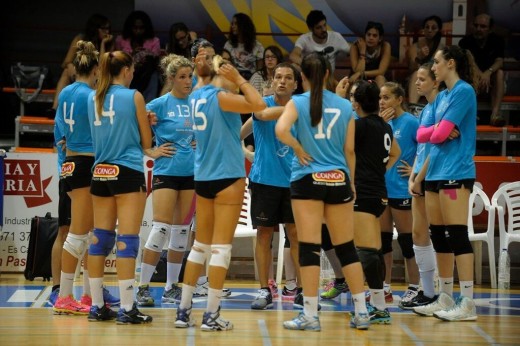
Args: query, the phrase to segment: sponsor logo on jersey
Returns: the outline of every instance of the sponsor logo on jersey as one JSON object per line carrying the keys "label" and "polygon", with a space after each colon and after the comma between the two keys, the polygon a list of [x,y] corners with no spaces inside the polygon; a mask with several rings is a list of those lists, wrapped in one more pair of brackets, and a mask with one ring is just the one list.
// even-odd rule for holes
{"label": "sponsor logo on jersey", "polygon": [[314,182],[315,181],[321,182],[332,183],[345,182],[345,174],[343,171],[339,170],[332,170],[334,171],[321,172],[317,172],[312,174]]}

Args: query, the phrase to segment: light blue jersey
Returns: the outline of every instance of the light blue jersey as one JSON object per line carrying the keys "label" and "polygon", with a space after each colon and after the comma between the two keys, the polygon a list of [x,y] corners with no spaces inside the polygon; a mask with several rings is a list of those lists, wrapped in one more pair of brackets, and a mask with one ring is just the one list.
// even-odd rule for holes
{"label": "light blue jersey", "polygon": [[[414,171],[412,172],[417,175],[421,170],[428,155],[430,150],[430,143],[417,143],[417,148]],[[435,101],[432,103],[428,103],[423,109],[420,114],[419,118],[419,122],[420,126],[424,126],[428,122],[432,115],[434,110],[434,105]]]}
{"label": "light blue jersey", "polygon": [[62,140],[63,140],[64,136],[62,127],[56,119],[55,118],[54,133],[54,144],[57,148],[57,156],[58,174],[61,174],[61,167],[64,162],[66,158],[66,151],[64,150],[62,145],[58,145],[57,143]]}
{"label": "light blue jersey", "polygon": [[108,90],[105,98],[103,107],[102,114],[97,114],[94,97],[95,91],[90,94],[88,104],[88,112],[94,147],[95,160],[94,165],[101,163],[108,163],[121,165],[134,170],[144,173],[143,162],[143,155],[134,99],[134,95],[137,90],[127,88],[121,85],[111,85]]}
{"label": "light blue jersey", "polygon": [[307,166],[301,166],[296,155],[293,157],[291,181],[296,181],[309,174],[316,172],[325,172],[337,169],[344,170],[350,177],[350,173],[346,161],[344,150],[349,121],[352,119],[352,107],[350,101],[346,100],[327,90],[323,90],[323,114],[321,122],[317,126],[311,127],[310,108],[310,91],[299,95],[294,95],[292,99],[296,107],[298,117],[294,125],[297,135],[296,137],[303,147],[306,152],[313,158]]}
{"label": "light blue jersey", "polygon": [[452,140],[448,139],[442,143],[431,145],[430,154],[430,161],[426,177],[427,181],[450,180],[475,179],[476,175],[475,164],[472,157],[475,155],[476,143],[476,117],[477,105],[476,94],[472,86],[463,80],[458,80],[451,90],[446,89],[439,94],[435,109],[435,123],[439,123],[442,120],[448,120],[454,124],[460,133],[460,136]]}
{"label": "light blue jersey", "polygon": [[409,113],[405,112],[398,117],[391,120],[389,123],[392,128],[394,138],[397,142],[401,150],[400,156],[395,164],[386,172],[385,176],[388,198],[402,199],[411,198],[411,196],[408,191],[408,176],[402,176],[398,171],[398,167],[403,163],[400,161],[405,161],[412,167],[417,150],[417,139],[416,139],[419,123],[418,119]]}
{"label": "light blue jersey", "polygon": [[194,172],[194,150],[191,145],[193,138],[193,127],[192,120],[188,98],[184,99],[177,98],[168,93],[153,100],[146,105],[147,110],[155,112],[157,117],[157,124],[151,127],[154,133],[157,146],[170,142],[176,151],[172,158],[162,156],[154,160],[153,175],[181,176],[193,176]]}
{"label": "light blue jersey", "polygon": [[231,178],[240,178],[245,177],[245,158],[242,150],[240,138],[240,130],[242,125],[240,114],[221,110],[218,102],[217,93],[227,91],[212,85],[208,85],[193,91],[189,98],[192,111],[195,138],[197,142],[195,156],[194,181],[207,181]]}
{"label": "light blue jersey", "polygon": [[75,82],[66,87],[60,92],[58,100],[58,106],[56,112],[55,123],[59,128],[66,140],[66,145],[69,150],[80,153],[93,153],[93,148],[92,139],[89,122],[87,105],[89,96],[92,90],[85,82]]}
{"label": "light blue jersey", "polygon": [[[255,159],[252,165],[249,175],[249,180],[256,183],[273,186],[286,188],[290,188],[291,165],[294,155],[292,148],[282,143],[276,138],[275,131],[276,120],[268,121],[258,120],[253,114],[253,133],[255,141]],[[263,97],[267,107],[272,107],[279,106],[275,101],[274,96]]]}

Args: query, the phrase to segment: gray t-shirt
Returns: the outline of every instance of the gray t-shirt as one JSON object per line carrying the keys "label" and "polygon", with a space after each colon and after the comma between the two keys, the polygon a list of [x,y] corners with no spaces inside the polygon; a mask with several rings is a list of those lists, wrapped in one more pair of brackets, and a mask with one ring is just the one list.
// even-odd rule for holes
{"label": "gray t-shirt", "polygon": [[300,36],[295,43],[295,47],[299,47],[302,51],[301,57],[313,52],[324,52],[324,54],[328,59],[331,65],[333,70],[335,69],[335,63],[336,57],[338,53],[343,52],[349,55],[350,49],[350,45],[343,37],[340,33],[333,31],[327,31],[328,34],[326,42],[322,44],[316,43],[313,39],[312,32],[305,33]]}

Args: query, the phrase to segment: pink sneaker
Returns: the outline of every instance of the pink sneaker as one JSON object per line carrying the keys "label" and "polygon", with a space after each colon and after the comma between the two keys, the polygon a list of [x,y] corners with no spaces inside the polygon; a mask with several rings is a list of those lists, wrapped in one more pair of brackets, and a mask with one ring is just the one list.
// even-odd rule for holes
{"label": "pink sneaker", "polygon": [[63,314],[84,315],[88,315],[90,311],[90,306],[86,306],[75,300],[72,295],[65,297],[58,297],[54,306],[53,310],[55,314]]}
{"label": "pink sneaker", "polygon": [[273,299],[275,299],[279,297],[277,284],[276,283],[273,279],[269,279],[268,281],[268,285]]}
{"label": "pink sneaker", "polygon": [[87,306],[92,306],[92,300],[91,296],[85,294],[81,296],[80,302],[81,304]]}

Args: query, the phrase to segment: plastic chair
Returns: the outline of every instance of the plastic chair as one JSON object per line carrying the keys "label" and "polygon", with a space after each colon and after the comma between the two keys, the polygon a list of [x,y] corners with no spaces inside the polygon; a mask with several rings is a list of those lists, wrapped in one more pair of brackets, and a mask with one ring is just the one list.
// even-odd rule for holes
{"label": "plastic chair", "polygon": [[[494,242],[495,220],[495,207],[491,204],[489,199],[485,192],[477,186],[474,186],[469,199],[469,207],[471,212],[468,215],[468,230],[469,240],[477,243],[473,245],[475,260],[475,282],[480,285],[482,281],[482,242],[487,242],[491,288],[497,288],[495,252]],[[473,217],[482,213],[484,209],[488,212],[488,217],[487,228],[485,232],[475,233],[473,221]]]}
{"label": "plastic chair", "polygon": [[500,249],[508,249],[509,244],[512,242],[520,242],[520,181],[516,181],[502,186],[496,191],[492,197],[491,203],[497,211],[498,215],[500,240]]}

